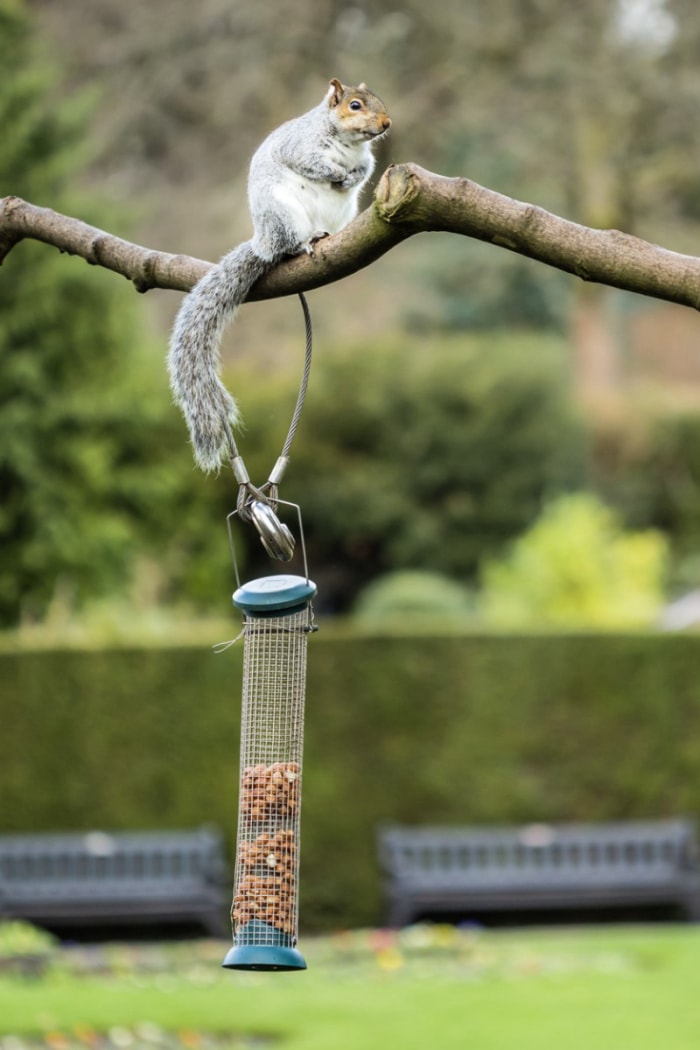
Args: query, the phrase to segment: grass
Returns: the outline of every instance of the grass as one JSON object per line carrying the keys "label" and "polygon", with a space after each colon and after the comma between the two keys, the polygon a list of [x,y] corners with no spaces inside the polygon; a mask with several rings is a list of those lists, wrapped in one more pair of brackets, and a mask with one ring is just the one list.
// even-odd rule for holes
{"label": "grass", "polygon": [[[361,932],[302,943],[310,970],[295,974],[242,974],[219,969],[224,946],[205,942],[136,949],[125,946],[63,954],[60,961],[39,978],[4,975],[0,983],[0,1048],[20,1050],[35,1037],[56,1045],[56,1033],[120,1030],[122,1047],[144,1022],[172,1032],[236,1033],[270,1037],[281,1050],[511,1050],[660,1050],[695,1050],[700,1044],[700,998],[697,993],[700,964],[700,930],[689,927],[602,928],[574,931],[471,933],[440,927],[414,927],[395,938],[380,932]],[[77,1034],[64,1048],[81,1045]]]}

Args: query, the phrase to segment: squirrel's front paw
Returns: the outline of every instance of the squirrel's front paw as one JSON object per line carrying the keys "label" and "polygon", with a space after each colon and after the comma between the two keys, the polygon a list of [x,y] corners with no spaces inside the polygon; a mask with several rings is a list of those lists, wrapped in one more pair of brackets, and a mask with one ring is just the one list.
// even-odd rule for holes
{"label": "squirrel's front paw", "polygon": [[328,231],[319,231],[314,233],[302,247],[302,248],[308,255],[313,256],[314,254],[315,246],[317,242],[329,236]]}

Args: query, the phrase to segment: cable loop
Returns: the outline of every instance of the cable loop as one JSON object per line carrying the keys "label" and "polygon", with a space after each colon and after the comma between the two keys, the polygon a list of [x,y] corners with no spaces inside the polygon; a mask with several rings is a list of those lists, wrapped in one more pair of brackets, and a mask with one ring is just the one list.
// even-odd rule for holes
{"label": "cable loop", "polygon": [[267,553],[278,560],[289,561],[293,554],[295,543],[293,535],[287,527],[277,519],[277,508],[279,500],[279,485],[289,461],[289,453],[299,422],[306,395],[310,371],[312,351],[312,322],[304,294],[299,294],[305,321],[305,362],[297,399],[292,418],[282,450],[266,482],[258,488],[251,482],[247,469],[239,452],[229,420],[224,419],[224,428],[229,449],[231,469],[239,485],[236,512],[241,520],[254,526]]}
{"label": "cable loop", "polygon": [[298,293],[304,317],[305,331],[305,358],[303,371],[296,403],[282,451],[278,458],[267,482],[259,488],[252,484],[240,454],[229,422],[226,420],[224,426],[230,454],[230,461],[234,475],[239,483],[237,506],[238,513],[242,520],[250,522],[251,518],[247,506],[253,499],[268,503],[275,511],[279,497],[279,486],[289,458],[289,452],[297,430],[306,396],[312,357],[312,320],[306,299],[303,293]]}

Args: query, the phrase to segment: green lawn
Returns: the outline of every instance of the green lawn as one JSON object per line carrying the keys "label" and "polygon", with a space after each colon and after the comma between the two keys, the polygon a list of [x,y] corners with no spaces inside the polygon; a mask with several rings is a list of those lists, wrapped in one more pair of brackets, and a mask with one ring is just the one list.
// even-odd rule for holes
{"label": "green lawn", "polygon": [[149,1042],[137,1034],[161,1029],[180,1034],[182,1046],[201,1047],[197,1032],[267,1035],[283,1050],[546,1050],[696,1050],[700,1045],[700,930],[691,927],[599,928],[587,930],[507,933],[462,933],[441,927],[416,927],[396,937],[364,931],[301,943],[310,970],[291,974],[243,974],[220,970],[219,961],[226,946],[205,942],[137,949],[125,946],[67,955],[40,978],[5,974],[0,980],[0,1050],[21,1050],[25,1045],[64,1048],[95,1045],[94,1033],[113,1032],[115,1045],[139,1050]]}

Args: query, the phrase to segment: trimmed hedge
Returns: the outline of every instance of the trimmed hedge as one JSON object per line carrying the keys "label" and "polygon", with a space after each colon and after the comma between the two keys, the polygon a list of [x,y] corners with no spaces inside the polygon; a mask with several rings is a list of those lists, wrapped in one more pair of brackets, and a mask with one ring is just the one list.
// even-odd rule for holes
{"label": "trimmed hedge", "polygon": [[[588,820],[700,814],[700,637],[683,635],[407,638],[323,638],[323,633],[310,642],[302,840],[302,926],[308,930],[380,922],[383,902],[375,855],[375,828],[384,821],[448,823]],[[215,823],[225,830],[233,847],[236,817],[242,645],[218,656],[200,649],[9,654],[0,656],[0,827],[1,831],[92,828],[156,828]]]}

